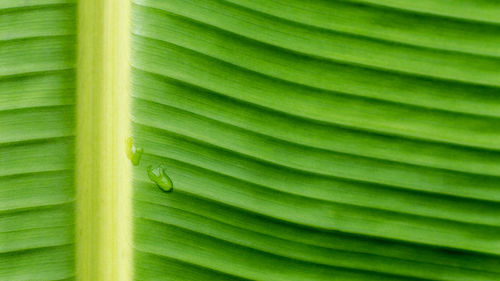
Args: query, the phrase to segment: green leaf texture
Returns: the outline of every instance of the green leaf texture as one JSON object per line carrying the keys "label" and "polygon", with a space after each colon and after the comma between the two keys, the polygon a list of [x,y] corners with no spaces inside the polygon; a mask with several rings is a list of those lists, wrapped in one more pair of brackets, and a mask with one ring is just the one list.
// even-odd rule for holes
{"label": "green leaf texture", "polygon": [[[427,1],[395,0],[372,1],[294,0],[134,0],[132,20],[132,116],[134,141],[145,150],[140,165],[134,169],[134,236],[135,280],[264,280],[268,281],[329,280],[500,280],[500,2],[479,0]],[[175,188],[172,193],[164,193],[147,178],[146,166],[164,164]]]}
{"label": "green leaf texture", "polygon": [[75,51],[75,2],[66,0],[1,0],[0,5],[0,280],[10,281],[25,280],[72,280],[74,275],[74,162],[74,131]]}

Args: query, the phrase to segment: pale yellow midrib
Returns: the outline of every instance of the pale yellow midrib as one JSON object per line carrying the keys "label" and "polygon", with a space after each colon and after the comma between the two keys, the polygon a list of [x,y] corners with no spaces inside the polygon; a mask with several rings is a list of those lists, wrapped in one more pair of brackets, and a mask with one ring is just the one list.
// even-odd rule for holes
{"label": "pale yellow midrib", "polygon": [[130,165],[125,156],[125,140],[129,133],[128,113],[129,89],[129,46],[130,0],[80,0],[78,6],[77,112],[76,178],[77,202],[76,241],[77,245],[76,258],[76,279],[80,281],[127,281],[132,279],[131,252],[131,204]]}

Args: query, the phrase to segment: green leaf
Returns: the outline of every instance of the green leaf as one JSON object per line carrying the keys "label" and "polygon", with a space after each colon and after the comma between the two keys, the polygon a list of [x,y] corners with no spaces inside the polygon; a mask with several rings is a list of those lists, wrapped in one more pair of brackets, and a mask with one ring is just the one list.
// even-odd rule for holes
{"label": "green leaf", "polygon": [[[498,28],[495,24],[473,22],[408,10],[400,3],[398,9],[344,1],[185,1],[136,0],[133,5],[132,100],[133,137],[144,150],[141,166],[134,169],[134,221],[136,273],[139,280],[213,280],[217,279],[272,280],[494,280],[499,278],[499,214],[498,93]],[[144,166],[163,163],[174,184],[174,193],[166,194],[149,182]]]}
{"label": "green leaf", "polygon": [[74,176],[75,48],[75,5],[70,1],[1,1],[0,6],[0,227],[0,280],[67,280],[74,278]]}
{"label": "green leaf", "polygon": [[500,277],[500,16],[500,4],[489,0],[343,0],[133,0],[128,19],[128,1],[79,0],[79,7],[72,0],[3,0],[0,4],[0,280],[124,280],[264,280],[268,281],[381,280],[499,281]]}

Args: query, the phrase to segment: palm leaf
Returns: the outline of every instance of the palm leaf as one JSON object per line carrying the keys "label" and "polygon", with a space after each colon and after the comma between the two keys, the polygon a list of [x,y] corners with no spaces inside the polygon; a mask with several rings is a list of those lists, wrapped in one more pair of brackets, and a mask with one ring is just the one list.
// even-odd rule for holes
{"label": "palm leaf", "polygon": [[[500,4],[484,0],[423,1],[387,0],[375,1],[277,0],[134,0],[131,9],[131,134],[135,146],[145,149],[139,164],[133,168],[132,220],[111,214],[118,224],[133,224],[133,245],[118,241],[121,248],[133,249],[133,280],[494,280],[500,279],[499,128]],[[122,76],[105,76],[128,69],[126,57],[97,60],[80,59],[80,73],[89,66],[104,70],[81,76],[77,96],[91,95],[96,100],[78,104],[78,121],[89,115],[88,131],[74,128],[75,94],[75,6],[71,1],[36,0],[0,4],[1,69],[0,124],[0,280],[69,280],[75,275],[74,260],[93,259],[85,270],[76,268],[78,280],[131,280],[132,273],[127,270],[120,276],[108,275],[102,253],[116,234],[113,226],[102,226],[101,232],[110,230],[109,237],[92,246],[92,237],[76,235],[76,242],[92,250],[74,252],[74,154],[96,167],[81,171],[85,164],[76,165],[76,185],[81,193],[83,180],[109,201],[119,195],[101,192],[105,176],[122,184],[110,163],[120,162],[113,147],[109,155],[80,156],[95,147],[106,148],[104,133],[109,124],[87,114],[100,105],[107,85],[118,85]],[[106,36],[98,27],[80,38],[78,49],[107,58]],[[162,164],[174,184],[174,192],[164,192],[148,178],[147,167]],[[99,215],[118,210],[90,200],[96,210],[82,208],[90,225],[99,225]],[[97,108],[97,116],[119,116],[120,106]],[[117,16],[104,11],[101,24],[112,23]],[[111,257],[120,270],[126,266]],[[120,36],[109,41],[119,45]],[[74,146],[75,131],[80,145]]]}

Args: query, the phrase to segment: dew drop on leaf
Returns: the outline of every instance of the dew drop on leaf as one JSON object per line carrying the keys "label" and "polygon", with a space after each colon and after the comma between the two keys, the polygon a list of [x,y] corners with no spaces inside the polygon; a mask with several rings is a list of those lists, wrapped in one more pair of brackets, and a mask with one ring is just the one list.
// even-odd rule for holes
{"label": "dew drop on leaf", "polygon": [[147,170],[148,174],[148,177],[162,190],[166,192],[171,192],[173,189],[173,185],[171,180],[167,174],[166,175],[165,169],[162,165],[158,165],[156,166],[149,166]]}
{"label": "dew drop on leaf", "polygon": [[134,145],[133,140],[130,136],[126,141],[126,150],[127,158],[130,159],[133,165],[136,166],[139,164],[140,160],[141,157],[144,151],[143,148],[138,148]]}

